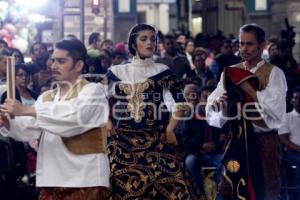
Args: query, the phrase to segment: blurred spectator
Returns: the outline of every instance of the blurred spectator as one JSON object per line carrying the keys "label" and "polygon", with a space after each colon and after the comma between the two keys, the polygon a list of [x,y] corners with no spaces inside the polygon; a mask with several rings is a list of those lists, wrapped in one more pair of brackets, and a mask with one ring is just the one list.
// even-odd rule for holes
{"label": "blurred spectator", "polygon": [[185,54],[190,64],[192,70],[196,68],[195,67],[193,63],[192,57],[194,53],[195,48],[194,43],[195,42],[191,39],[188,39],[185,45]]}
{"label": "blurred spectator", "polygon": [[112,53],[114,45],[113,41],[108,39],[105,40],[101,43],[100,48],[102,50],[106,50],[110,53]]}
{"label": "blurred spectator", "polygon": [[176,37],[176,41],[175,45],[178,51],[178,53],[183,54],[185,54],[185,47],[187,40],[187,38],[185,34],[182,33],[180,34]]}
{"label": "blurred spectator", "polygon": [[101,41],[100,37],[100,33],[96,32],[92,32],[94,33],[91,33],[88,40],[89,46],[87,48],[87,53],[89,57],[94,58],[99,56],[100,54],[100,45]]}
{"label": "blurred spectator", "polygon": [[234,55],[238,57],[239,57],[239,40],[235,38],[235,39],[232,40],[232,50]]}
{"label": "blurred spectator", "polygon": [[233,53],[231,40],[224,40],[221,47],[221,53],[216,56],[214,62],[212,63],[211,70],[216,76],[219,81],[220,77],[220,76],[224,69],[225,68],[238,63],[239,61],[238,59]]}
{"label": "blurred spectator", "polygon": [[210,87],[204,87],[201,91],[199,86],[198,86],[193,83],[187,83],[184,89],[184,95],[187,101],[193,106],[193,110],[186,113],[186,116],[193,117],[188,120],[182,121],[181,128],[178,135],[186,153],[185,163],[188,170],[200,189],[204,188],[203,187],[203,179],[201,169],[202,165],[208,166],[217,167],[217,181],[219,181],[221,173],[221,162],[227,130],[225,128],[223,129],[216,128],[208,125],[205,119],[205,107],[209,94],[216,88]]}
{"label": "blurred spectator", "polygon": [[24,63],[24,57],[22,53],[19,49],[15,48],[10,48],[11,55],[15,57],[15,64],[19,64]]}
{"label": "blurred spectator", "polygon": [[164,39],[164,44],[165,52],[162,58],[158,58],[156,62],[161,63],[167,65],[170,69],[174,75],[178,76],[180,78],[193,76],[193,73],[190,67],[190,65],[186,57],[179,54],[175,46],[175,44],[174,37],[170,35],[166,35]]}
{"label": "blurred spectator", "polygon": [[[291,102],[293,106],[293,111],[287,113],[283,116],[283,120],[278,133],[279,133],[281,143],[283,144],[286,149],[284,160],[290,165],[296,166],[294,175],[293,180],[295,180],[295,185],[298,186],[300,185],[300,131],[299,133],[300,127],[300,89],[299,84],[294,91],[293,93],[293,97],[291,100]],[[293,191],[295,194],[294,199],[300,199],[300,190],[298,189],[297,189]]]}
{"label": "blurred spectator", "polygon": [[2,95],[6,90],[6,69],[7,61],[6,57],[9,56],[10,56],[10,52],[7,51],[7,49],[4,49],[4,50],[0,52],[0,98]]}
{"label": "blurred spectator", "polygon": [[116,65],[123,64],[126,62],[127,58],[127,56],[125,52],[124,51],[116,50],[114,52],[113,50],[112,56],[112,60],[111,58],[112,65]]}
{"label": "blurred spectator", "polygon": [[0,53],[9,47],[8,46],[8,45],[6,41],[1,39],[0,40]]}
{"label": "blurred spectator", "polygon": [[46,44],[45,44],[41,42],[35,42],[30,49],[30,53],[32,60],[30,63],[27,63],[27,67],[28,67],[30,74],[34,74],[38,72],[46,67],[47,53],[47,48]]}
{"label": "blurred spectator", "polygon": [[39,71],[38,73],[34,74],[32,78],[33,86],[32,86],[34,91],[39,92],[37,93],[41,94],[41,86],[47,84],[51,84],[52,74],[51,72],[52,58],[51,58],[53,51],[49,51],[48,54],[46,63],[46,67]]}
{"label": "blurred spectator", "polygon": [[195,54],[192,59],[195,67],[194,71],[196,76],[200,78],[201,80],[202,86],[205,86],[207,81],[208,80],[215,77],[214,76],[213,73],[209,71],[209,70],[205,64],[206,56],[205,54]]}

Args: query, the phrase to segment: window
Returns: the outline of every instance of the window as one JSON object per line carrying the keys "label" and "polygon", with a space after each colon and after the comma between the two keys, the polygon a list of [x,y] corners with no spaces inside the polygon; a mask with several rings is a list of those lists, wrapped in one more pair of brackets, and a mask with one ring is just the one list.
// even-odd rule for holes
{"label": "window", "polygon": [[255,11],[267,11],[268,9],[268,4],[267,0],[255,0]]}
{"label": "window", "polygon": [[249,14],[255,14],[253,15],[260,14],[258,15],[265,14],[270,14],[270,7],[271,3],[270,5],[271,0],[247,0],[247,6]]}

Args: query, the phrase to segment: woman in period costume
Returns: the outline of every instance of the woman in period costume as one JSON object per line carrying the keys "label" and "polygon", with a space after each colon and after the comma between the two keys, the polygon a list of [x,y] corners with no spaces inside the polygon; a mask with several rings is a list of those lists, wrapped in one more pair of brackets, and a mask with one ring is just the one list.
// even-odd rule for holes
{"label": "woman in period costume", "polygon": [[[180,88],[182,87],[181,82],[172,74],[168,67],[162,64],[154,63],[152,57],[157,47],[156,31],[152,26],[144,24],[138,24],[131,29],[128,42],[130,53],[134,56],[132,62],[127,64],[113,66],[108,72],[101,83],[107,86],[107,91],[111,109],[111,117],[112,125],[107,129],[111,130],[111,135],[109,143],[109,155],[111,166],[112,199],[197,199],[201,199],[205,196],[200,192],[189,188],[183,168],[183,164],[178,155],[174,146],[178,144],[173,130],[177,125],[178,121],[176,117],[182,116],[187,107]],[[174,111],[171,118],[166,105],[166,101],[173,102]]]}

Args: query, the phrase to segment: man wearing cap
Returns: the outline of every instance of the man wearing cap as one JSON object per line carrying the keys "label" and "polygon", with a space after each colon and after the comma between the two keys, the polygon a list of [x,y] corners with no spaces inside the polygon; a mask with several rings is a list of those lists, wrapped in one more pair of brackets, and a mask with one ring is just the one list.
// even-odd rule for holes
{"label": "man wearing cap", "polygon": [[[286,102],[285,100],[287,88],[286,81],[284,74],[278,67],[272,65],[261,59],[261,55],[265,45],[265,33],[263,29],[255,24],[248,24],[241,27],[239,36],[241,57],[245,61],[230,67],[225,74],[223,73],[216,89],[209,97],[206,109],[208,123],[213,126],[221,127],[229,120],[239,120],[241,116],[235,116],[229,119],[228,116],[232,117],[232,112],[231,108],[234,108],[242,114],[243,123],[231,130],[233,136],[238,132],[235,138],[234,142],[229,143],[228,149],[235,149],[229,147],[244,148],[237,152],[245,152],[245,156],[254,155],[250,153],[259,153],[255,163],[248,162],[253,160],[246,158],[246,164],[248,176],[246,180],[238,180],[236,197],[240,195],[239,192],[246,189],[247,199],[255,198],[258,199],[270,200],[279,199],[280,189],[280,158],[279,143],[277,131],[281,122],[282,117],[286,110]],[[230,171],[232,174],[240,172],[242,166],[235,157],[239,157],[231,151],[230,157],[233,159],[222,160],[226,172]],[[251,179],[251,166],[261,166],[262,170],[262,175],[261,180],[264,184],[264,191],[256,192],[257,186],[255,180]],[[232,93],[236,98],[233,102],[241,102],[242,98],[242,105],[232,107]],[[251,130],[253,130],[252,142],[246,141],[249,137]],[[250,106],[252,112],[249,116],[247,109],[244,105]],[[245,145],[241,146],[239,143],[241,138],[246,139],[242,141]],[[237,92],[232,91],[233,87]],[[228,181],[228,176],[224,178]],[[251,152],[248,152],[249,148]]]}

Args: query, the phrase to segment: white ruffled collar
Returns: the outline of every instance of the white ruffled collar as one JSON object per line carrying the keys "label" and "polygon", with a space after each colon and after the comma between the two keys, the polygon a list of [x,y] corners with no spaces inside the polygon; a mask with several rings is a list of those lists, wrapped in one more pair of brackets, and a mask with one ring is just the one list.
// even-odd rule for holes
{"label": "white ruffled collar", "polygon": [[132,66],[137,67],[146,67],[153,66],[154,62],[154,60],[151,56],[151,58],[141,59],[135,56],[134,58],[133,56],[132,62]]}

